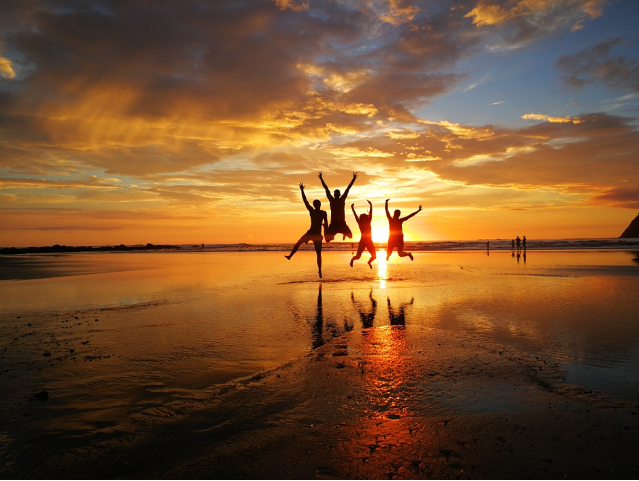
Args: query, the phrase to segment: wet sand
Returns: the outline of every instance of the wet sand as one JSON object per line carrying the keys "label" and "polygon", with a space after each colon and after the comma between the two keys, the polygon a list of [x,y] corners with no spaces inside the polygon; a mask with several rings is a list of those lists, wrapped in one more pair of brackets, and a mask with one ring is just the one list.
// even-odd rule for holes
{"label": "wet sand", "polygon": [[218,478],[474,478],[601,478],[639,478],[639,409],[637,391],[637,265],[628,253],[530,254],[527,264],[505,255],[423,254],[414,262],[381,263],[374,272],[365,265],[349,267],[349,253],[326,255],[327,278],[319,284],[313,270],[313,253],[301,253],[296,265],[281,259],[281,253],[211,255],[77,256],[48,259],[37,266],[58,277],[2,281],[0,332],[0,477],[9,479]]}
{"label": "wet sand", "polygon": [[[295,479],[368,478],[563,478],[639,478],[639,405],[565,383],[564,373],[556,363],[458,333],[416,326],[386,326],[345,333],[304,357],[267,372],[221,386],[178,404],[149,407],[113,430],[106,426],[86,443],[88,433],[78,432],[77,437],[57,445],[44,421],[38,433],[29,433],[19,450],[16,443],[3,451],[2,478],[156,478]],[[48,401],[31,401],[23,413],[27,417],[46,416],[57,402],[54,396]]]}

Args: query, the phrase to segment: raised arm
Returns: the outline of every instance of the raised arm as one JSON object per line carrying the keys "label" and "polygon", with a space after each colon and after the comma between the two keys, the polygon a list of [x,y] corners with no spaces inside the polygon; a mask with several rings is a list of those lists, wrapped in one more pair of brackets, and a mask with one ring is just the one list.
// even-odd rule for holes
{"label": "raised arm", "polygon": [[407,220],[409,219],[418,213],[422,210],[422,206],[420,205],[418,209],[414,212],[408,215],[401,219],[402,222]]}
{"label": "raised arm", "polygon": [[357,172],[353,172],[353,177],[351,181],[347,187],[344,193],[343,198],[346,199],[350,190],[350,189],[354,183],[357,177]]}
{"label": "raised arm", "polygon": [[386,199],[385,204],[385,210],[387,218],[390,222],[391,219],[391,216],[389,212],[388,205],[388,203],[390,199]]}
{"label": "raised arm", "polygon": [[357,222],[359,223],[359,217],[356,212],[354,208],[354,203],[352,203],[351,206],[352,211],[355,217]]}
{"label": "raised arm", "polygon": [[369,219],[372,219],[373,209],[373,208],[372,204],[370,200],[367,200],[367,201],[369,204]]}
{"label": "raised arm", "polygon": [[331,201],[333,200],[333,197],[328,187],[324,181],[323,178],[321,170],[318,175],[318,177],[320,180],[324,188],[328,199]]}
{"label": "raised arm", "polygon": [[307,200],[304,190],[304,186],[303,183],[300,183],[299,185],[301,192],[302,197],[306,207],[309,211],[309,212],[313,211],[313,209]]}

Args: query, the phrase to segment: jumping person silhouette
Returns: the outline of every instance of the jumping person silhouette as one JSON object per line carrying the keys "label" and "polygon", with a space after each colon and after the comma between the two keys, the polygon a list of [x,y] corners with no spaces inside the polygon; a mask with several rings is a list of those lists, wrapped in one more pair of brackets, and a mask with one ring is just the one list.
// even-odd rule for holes
{"label": "jumping person silhouette", "polygon": [[368,266],[372,269],[372,263],[376,258],[376,251],[372,240],[371,225],[373,208],[371,202],[367,200],[369,204],[369,214],[363,214],[358,217],[354,208],[354,204],[351,204],[351,208],[361,231],[361,237],[359,243],[357,252],[355,256],[353,256],[350,262],[350,266],[353,267],[353,262],[361,257],[364,250],[367,249],[371,255],[371,257],[368,261]]}
{"label": "jumping person silhouette", "polygon": [[340,192],[337,188],[332,196],[322,176],[322,172],[319,172],[318,176],[326,192],[326,194],[330,204],[331,215],[331,219],[329,227],[325,229],[325,238],[326,242],[330,242],[339,233],[343,234],[343,241],[347,237],[352,239],[352,233],[345,220],[345,205],[346,199],[351,188],[357,177],[357,172],[353,172],[353,177],[346,189],[343,195],[340,196]]}
{"label": "jumping person silhouette", "polygon": [[422,205],[419,206],[418,210],[400,219],[401,212],[399,209],[395,209],[393,217],[390,216],[388,205],[390,199],[386,199],[385,208],[386,215],[389,222],[389,238],[387,248],[387,253],[386,260],[389,259],[394,249],[397,248],[397,252],[400,257],[408,256],[412,261],[414,256],[409,252],[404,252],[403,223],[404,222],[412,217],[422,210]]}
{"label": "jumping person silhouette", "polygon": [[308,203],[304,190],[304,186],[302,182],[299,185],[304,203],[309,212],[311,219],[311,225],[309,229],[297,242],[289,255],[284,255],[289,261],[302,244],[312,241],[316,252],[319,277],[322,278],[322,273],[321,269],[322,265],[321,255],[322,241],[321,229],[323,224],[326,232],[328,224],[327,215],[326,211],[320,209],[322,203],[318,200],[313,200],[313,207]]}

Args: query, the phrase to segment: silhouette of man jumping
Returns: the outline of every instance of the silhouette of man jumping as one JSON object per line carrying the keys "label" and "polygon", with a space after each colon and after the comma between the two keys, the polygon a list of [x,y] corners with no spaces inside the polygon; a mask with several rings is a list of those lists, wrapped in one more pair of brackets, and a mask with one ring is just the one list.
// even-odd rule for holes
{"label": "silhouette of man jumping", "polygon": [[357,252],[355,256],[353,256],[350,262],[350,266],[353,267],[354,261],[360,258],[364,250],[367,249],[371,255],[371,257],[368,261],[368,266],[372,269],[372,263],[376,258],[376,254],[375,247],[372,240],[371,225],[373,208],[371,202],[367,200],[369,204],[369,214],[363,214],[358,217],[354,208],[354,204],[351,204],[351,208],[361,231],[361,236]]}
{"label": "silhouette of man jumping", "polygon": [[389,259],[395,247],[399,256],[402,257],[408,256],[412,262],[413,258],[412,253],[408,252],[404,252],[403,223],[404,222],[412,217],[422,210],[422,205],[419,206],[418,210],[400,219],[401,212],[399,209],[395,209],[393,217],[390,216],[388,205],[390,199],[386,199],[385,208],[386,215],[389,222],[389,238],[387,248],[387,253],[386,260]]}
{"label": "silhouette of man jumping", "polygon": [[343,234],[343,240],[347,237],[352,239],[352,233],[345,220],[345,205],[346,199],[351,188],[357,177],[357,172],[353,172],[353,177],[347,188],[342,196],[340,196],[340,192],[337,188],[332,196],[322,176],[322,172],[319,172],[318,176],[326,192],[326,194],[330,204],[331,215],[331,219],[329,227],[325,229],[325,238],[326,242],[330,242],[339,233]]}
{"label": "silhouette of man jumping", "polygon": [[301,245],[312,241],[316,252],[319,277],[322,278],[322,262],[321,258],[322,240],[321,230],[323,224],[325,231],[328,227],[327,212],[320,209],[322,203],[318,200],[314,200],[312,208],[307,199],[304,190],[304,186],[302,182],[299,185],[304,203],[309,212],[311,220],[311,225],[309,229],[297,242],[292,249],[291,253],[285,256],[289,261]]}

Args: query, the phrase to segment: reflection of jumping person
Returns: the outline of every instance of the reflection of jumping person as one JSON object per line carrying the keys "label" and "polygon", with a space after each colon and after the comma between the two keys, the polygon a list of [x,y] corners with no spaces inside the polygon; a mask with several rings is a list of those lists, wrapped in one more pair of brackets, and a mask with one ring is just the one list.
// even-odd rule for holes
{"label": "reflection of jumping person", "polygon": [[353,292],[351,294],[351,298],[353,303],[356,307],[359,313],[361,320],[362,324],[362,328],[366,329],[373,327],[375,317],[376,313],[377,304],[376,300],[372,297],[372,288],[369,293],[369,297],[371,302],[371,312],[369,313],[365,312],[362,306],[359,302],[355,300]]}
{"label": "reflection of jumping person", "polygon": [[308,202],[304,190],[304,186],[301,182],[299,185],[304,203],[309,212],[311,219],[311,225],[309,229],[297,242],[289,255],[285,255],[286,258],[290,260],[291,258],[303,243],[313,242],[317,258],[319,277],[322,278],[321,266],[322,264],[321,256],[322,240],[321,229],[323,224],[326,231],[328,223],[326,211],[320,209],[322,203],[318,200],[314,200],[313,203],[314,209]]}
{"label": "reflection of jumping person", "polygon": [[368,261],[368,266],[372,269],[372,263],[376,258],[376,251],[372,240],[371,225],[373,208],[371,202],[367,201],[369,204],[369,214],[363,214],[358,217],[354,208],[354,204],[351,204],[351,208],[361,231],[361,237],[356,255],[351,258],[350,265],[353,268],[353,262],[361,257],[364,250],[367,249],[371,255],[371,257]]}
{"label": "reflection of jumping person", "polygon": [[337,188],[332,196],[322,176],[322,172],[320,172],[318,176],[326,192],[327,197],[330,203],[331,217],[330,225],[325,230],[325,238],[326,242],[330,242],[339,233],[343,234],[343,240],[347,237],[352,239],[352,233],[345,220],[345,205],[346,199],[351,188],[357,177],[357,172],[353,172],[353,177],[342,196],[340,196],[340,192]]}
{"label": "reflection of jumping person", "polygon": [[390,323],[392,325],[405,325],[405,310],[409,305],[413,305],[414,301],[414,298],[411,298],[411,302],[402,304],[399,307],[399,313],[395,314],[393,307],[392,309],[390,298],[387,297],[387,301]]}
{"label": "reflection of jumping person", "polygon": [[385,206],[386,215],[389,222],[389,238],[387,248],[387,255],[386,259],[388,260],[394,249],[397,248],[397,252],[400,257],[408,256],[412,261],[414,256],[409,252],[404,252],[403,223],[404,222],[412,217],[422,210],[422,205],[419,206],[418,210],[400,219],[401,210],[395,209],[393,217],[391,217],[388,208],[388,203],[390,199],[386,199]]}

